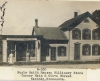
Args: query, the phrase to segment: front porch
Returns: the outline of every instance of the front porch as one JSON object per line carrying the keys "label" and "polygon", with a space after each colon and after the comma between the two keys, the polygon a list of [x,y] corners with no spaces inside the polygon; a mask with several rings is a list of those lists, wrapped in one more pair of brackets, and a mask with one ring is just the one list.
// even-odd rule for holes
{"label": "front porch", "polygon": [[2,47],[3,51],[2,49],[3,53],[2,54],[3,62],[9,62],[9,55],[12,53],[14,57],[14,62],[25,62],[27,58],[26,59],[26,55],[27,51],[28,51],[30,55],[29,56],[29,61],[32,62],[40,62],[41,60],[41,41],[39,39],[35,38],[6,38],[6,40],[2,40]]}

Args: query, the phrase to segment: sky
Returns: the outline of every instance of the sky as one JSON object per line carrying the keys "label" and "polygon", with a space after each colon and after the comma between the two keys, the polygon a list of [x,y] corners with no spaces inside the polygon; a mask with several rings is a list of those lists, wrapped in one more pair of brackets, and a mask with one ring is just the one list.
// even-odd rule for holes
{"label": "sky", "polygon": [[[89,2],[85,1],[57,1],[41,0],[36,0],[38,1],[34,0],[6,0],[7,2],[7,4],[5,6],[6,10],[5,11],[4,21],[5,20],[2,32],[3,35],[31,35],[32,30],[34,25],[35,25],[35,21],[33,20],[38,19],[38,23],[39,27],[57,27],[69,19],[73,18],[74,16],[74,12],[78,12],[78,15],[83,13],[87,11],[89,11],[91,13],[97,9],[98,11],[100,8],[100,1],[98,2],[99,1],[94,2],[96,1],[87,1]],[[0,6],[6,1],[4,0],[0,0]]]}

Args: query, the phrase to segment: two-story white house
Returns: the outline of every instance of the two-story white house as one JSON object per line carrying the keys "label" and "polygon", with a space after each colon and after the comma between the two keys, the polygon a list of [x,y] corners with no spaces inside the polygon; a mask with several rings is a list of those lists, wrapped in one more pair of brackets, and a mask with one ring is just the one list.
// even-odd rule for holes
{"label": "two-story white house", "polygon": [[49,61],[47,62],[54,61],[67,61],[82,60],[86,61],[95,60],[99,60],[100,58],[100,29],[98,24],[96,18],[95,18],[88,12],[86,12],[80,15],[79,16],[77,12],[75,12],[75,14],[74,18],[71,19],[66,21],[58,27],[42,27],[38,26],[38,21],[39,20],[35,19],[35,26],[33,27],[32,34],[30,35],[1,35],[1,45],[2,53],[1,51],[2,57],[2,61],[4,62],[8,62],[9,54],[13,53],[14,57],[15,62],[22,61],[26,61],[26,52],[28,51],[30,54],[30,62],[34,62]]}

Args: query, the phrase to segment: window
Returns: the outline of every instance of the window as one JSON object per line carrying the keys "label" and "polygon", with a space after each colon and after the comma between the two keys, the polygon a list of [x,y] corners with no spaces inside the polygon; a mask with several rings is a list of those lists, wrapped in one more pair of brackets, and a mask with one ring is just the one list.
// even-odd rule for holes
{"label": "window", "polygon": [[87,19],[84,20],[85,23],[89,23],[89,20]]}
{"label": "window", "polygon": [[98,29],[96,29],[92,31],[92,35],[94,40],[99,39],[100,35]]}
{"label": "window", "polygon": [[84,29],[83,32],[83,38],[84,40],[88,40],[91,39],[91,31],[88,29]]}
{"label": "window", "polygon": [[66,47],[58,47],[58,56],[66,56]]}
{"label": "window", "polygon": [[92,55],[100,55],[99,49],[99,45],[97,44],[96,44],[92,46]]}
{"label": "window", "polygon": [[82,52],[83,50],[83,55],[90,55],[91,47],[89,44],[87,44],[83,45],[83,47]]}
{"label": "window", "polygon": [[72,38],[75,39],[81,39],[81,31],[77,28],[73,30],[72,33]]}

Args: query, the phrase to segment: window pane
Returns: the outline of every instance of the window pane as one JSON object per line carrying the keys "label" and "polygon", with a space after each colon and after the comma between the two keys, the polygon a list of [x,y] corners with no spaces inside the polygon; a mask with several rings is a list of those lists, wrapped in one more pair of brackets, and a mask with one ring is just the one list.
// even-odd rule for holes
{"label": "window pane", "polygon": [[91,31],[88,29],[84,29],[83,32],[83,39],[91,39]]}
{"label": "window pane", "polygon": [[98,55],[99,53],[99,45],[93,45],[92,50],[93,50],[92,53],[94,55]]}
{"label": "window pane", "polygon": [[80,39],[81,37],[80,38],[81,34],[81,31],[78,29],[74,29],[72,32],[72,38],[75,39]]}
{"label": "window pane", "polygon": [[91,48],[90,45],[83,45],[83,55],[90,55]]}
{"label": "window pane", "polygon": [[66,47],[58,47],[58,55],[61,56],[66,56]]}
{"label": "window pane", "polygon": [[93,30],[93,34],[92,32],[93,36],[93,39],[99,39],[99,33],[98,29]]}

